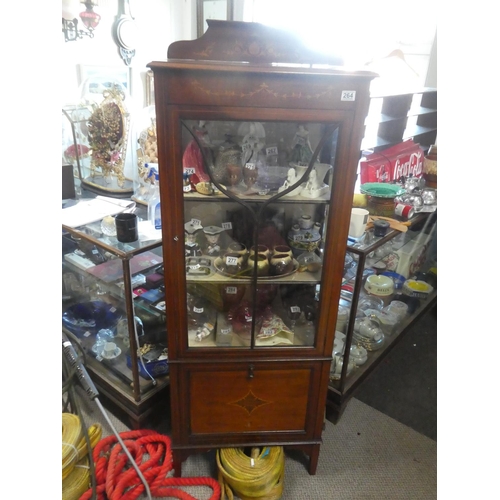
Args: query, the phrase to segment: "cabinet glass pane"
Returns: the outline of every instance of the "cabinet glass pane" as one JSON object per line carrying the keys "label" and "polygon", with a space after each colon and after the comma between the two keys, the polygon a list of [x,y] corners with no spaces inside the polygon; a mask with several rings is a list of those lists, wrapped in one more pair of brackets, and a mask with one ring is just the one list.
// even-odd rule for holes
{"label": "cabinet glass pane", "polygon": [[[79,344],[85,355],[85,362],[97,385],[102,384],[111,387],[110,393],[120,393],[125,399],[131,410],[135,411],[135,401],[139,401],[141,397],[168,384],[167,341],[162,243],[159,232],[155,231],[147,219],[147,209],[139,204],[134,211],[138,218],[139,237],[135,242],[123,243],[118,241],[112,224],[99,220],[75,228],[63,227],[62,246],[62,327],[64,334],[75,344]],[[135,343],[137,371],[134,375],[132,350]],[[91,195],[86,192],[78,202],[85,206]],[[135,317],[135,322],[129,322],[129,317]]]}
{"label": "cabinet glass pane", "polygon": [[[346,248],[345,264],[330,376],[331,386],[348,388],[381,356],[409,324],[422,312],[435,295],[434,269],[437,265],[436,239],[437,219],[428,213],[418,215],[411,220],[407,231],[390,230],[387,237],[376,237],[372,228],[368,229],[360,240]],[[409,285],[413,281],[419,289],[414,292]],[[347,358],[348,362],[343,382],[343,367]]]}
{"label": "cabinet glass pane", "polygon": [[282,346],[314,346],[318,313],[319,291],[322,275],[323,243],[325,238],[338,131],[338,125],[324,123],[216,121],[187,120],[182,122],[182,156],[184,203],[185,251],[187,292],[188,342],[190,348],[206,347],[260,348]]}

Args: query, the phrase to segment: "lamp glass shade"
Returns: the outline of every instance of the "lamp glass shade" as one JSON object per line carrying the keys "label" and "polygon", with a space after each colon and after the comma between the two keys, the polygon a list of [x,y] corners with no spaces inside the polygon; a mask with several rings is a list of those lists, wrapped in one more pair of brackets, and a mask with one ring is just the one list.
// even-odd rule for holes
{"label": "lamp glass shade", "polygon": [[91,10],[87,10],[81,13],[80,12],[80,17],[83,23],[87,28],[88,29],[95,29],[98,25],[100,21],[101,17],[100,15]]}

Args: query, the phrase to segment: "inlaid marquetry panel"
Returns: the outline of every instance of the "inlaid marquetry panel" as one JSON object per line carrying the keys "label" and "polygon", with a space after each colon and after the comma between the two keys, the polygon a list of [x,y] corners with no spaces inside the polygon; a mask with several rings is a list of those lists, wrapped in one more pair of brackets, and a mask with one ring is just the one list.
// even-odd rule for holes
{"label": "inlaid marquetry panel", "polygon": [[307,407],[309,395],[311,375],[311,369],[273,369],[256,368],[253,372],[253,378],[249,378],[249,370],[246,365],[240,370],[232,370],[211,372],[203,371],[190,372],[189,387],[191,410],[189,415],[192,434],[270,431],[305,431]]}

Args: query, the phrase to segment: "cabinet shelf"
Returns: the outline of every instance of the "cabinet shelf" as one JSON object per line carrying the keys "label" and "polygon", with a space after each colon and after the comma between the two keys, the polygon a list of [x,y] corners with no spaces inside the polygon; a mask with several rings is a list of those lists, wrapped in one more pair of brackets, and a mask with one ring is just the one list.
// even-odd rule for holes
{"label": "cabinet shelf", "polygon": [[415,126],[410,129],[405,129],[405,131],[403,135],[403,140],[409,138],[414,138],[418,136],[421,136],[425,134],[436,133],[438,128],[420,126],[416,125],[418,126]]}
{"label": "cabinet shelf", "polygon": [[368,116],[365,122],[365,126],[375,125],[388,122],[400,121],[410,117],[419,117],[427,115],[436,115],[437,113],[436,109],[420,107],[416,107],[409,110],[405,116],[393,116],[385,114],[376,115]]}
{"label": "cabinet shelf", "polygon": [[[323,195],[316,198],[307,198],[300,196],[287,196],[279,200],[280,204],[329,204],[329,199],[328,195]],[[186,201],[220,202],[225,203],[234,203],[233,199],[229,198],[222,194],[212,195],[205,195],[198,193],[190,192],[192,193],[184,193],[184,197]],[[243,201],[249,202],[264,203],[271,199],[276,193],[271,194],[259,195],[260,194],[252,195],[246,195],[239,198]]]}
{"label": "cabinet shelf", "polygon": [[407,114],[409,116],[416,116],[433,115],[437,115],[437,109],[435,108],[430,108],[422,106],[419,106],[415,107],[411,107]]}
{"label": "cabinet shelf", "polygon": [[[307,271],[301,272],[297,271],[290,276],[278,277],[265,277],[264,279],[260,278],[259,282],[263,284],[316,284],[321,282],[321,276],[317,273],[312,273]],[[187,274],[186,279],[186,283],[199,283],[222,284],[245,284],[249,285],[253,283],[253,277],[241,278],[237,278],[226,276],[213,270],[213,274],[203,277],[193,277]]]}
{"label": "cabinet shelf", "polygon": [[437,90],[432,88],[417,90],[384,95],[372,95],[369,112],[365,120],[365,133],[362,143],[362,150],[370,150],[381,151],[402,141],[411,138],[420,143],[424,150],[435,142],[437,134]]}

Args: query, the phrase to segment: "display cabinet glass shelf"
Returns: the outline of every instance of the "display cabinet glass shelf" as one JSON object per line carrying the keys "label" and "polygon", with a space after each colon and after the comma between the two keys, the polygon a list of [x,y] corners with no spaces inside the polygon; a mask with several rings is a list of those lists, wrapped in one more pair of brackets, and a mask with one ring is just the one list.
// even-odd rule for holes
{"label": "display cabinet glass shelf", "polygon": [[[110,226],[100,220],[77,227],[62,225],[62,333],[71,341],[79,344],[85,358],[85,364],[99,392],[127,414],[133,426],[137,429],[152,412],[154,407],[165,399],[165,391],[169,385],[167,336],[165,326],[165,310],[160,306],[164,293],[161,239],[157,232],[140,231],[138,240],[131,243],[120,243],[113,234],[113,218]],[[138,208],[139,227],[143,224],[149,225],[145,208]]]}
{"label": "display cabinet glass shelf", "polygon": [[207,32],[199,40],[174,42],[168,49],[168,60],[149,63],[154,75],[158,143],[164,265],[168,272],[170,293],[165,297],[169,352],[173,462],[176,475],[181,475],[181,463],[189,454],[212,448],[241,446],[284,445],[300,449],[309,457],[309,473],[315,474],[323,427],[337,312],[343,273],[345,250],[364,121],[369,103],[369,85],[375,74],[365,71],[349,71],[331,65],[327,57],[312,53],[288,34],[259,24],[210,20]]}
{"label": "display cabinet glass shelf", "polygon": [[[372,229],[367,230],[363,238],[347,246],[344,274],[335,337],[327,401],[327,418],[336,424],[350,399],[363,381],[378,365],[403,336],[405,331],[417,318],[435,305],[437,300],[437,212],[416,214],[407,224],[409,229],[405,232],[391,228],[384,237],[375,237]],[[377,288],[370,287],[370,283],[377,281]]]}

